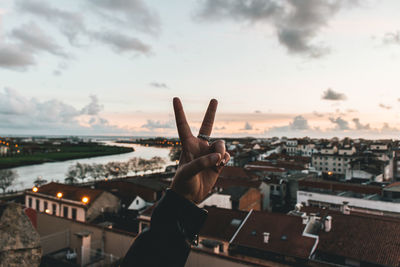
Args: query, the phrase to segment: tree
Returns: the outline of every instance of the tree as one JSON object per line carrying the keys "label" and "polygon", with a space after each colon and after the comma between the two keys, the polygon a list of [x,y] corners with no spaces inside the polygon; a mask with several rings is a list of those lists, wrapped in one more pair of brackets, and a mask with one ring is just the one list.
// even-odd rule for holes
{"label": "tree", "polygon": [[175,161],[177,164],[180,158],[181,152],[182,150],[180,146],[175,146],[173,147],[172,147],[169,153],[169,156],[171,161]]}
{"label": "tree", "polygon": [[99,178],[105,176],[105,168],[103,164],[97,164],[95,163],[90,166],[89,171],[90,176],[96,181]]}
{"label": "tree", "polygon": [[71,165],[73,166],[70,166],[66,174],[65,182],[68,184],[75,184],[77,181],[77,170],[75,165]]}
{"label": "tree", "polygon": [[42,176],[38,176],[36,180],[33,182],[36,187],[40,187],[42,185],[47,183],[47,180],[43,179]]}
{"label": "tree", "polygon": [[77,174],[77,178],[81,179],[82,181],[83,182],[86,177],[87,173],[89,169],[89,165],[87,164],[82,164],[78,162],[75,166],[76,168]]}
{"label": "tree", "polygon": [[11,186],[15,181],[18,175],[17,174],[14,170],[4,169],[6,170],[0,170],[0,187],[3,191],[3,193],[5,193],[7,188]]}
{"label": "tree", "polygon": [[151,171],[157,170],[162,168],[165,163],[166,163],[164,159],[163,158],[158,156],[156,156],[152,157],[149,161],[150,161],[150,165]]}
{"label": "tree", "polygon": [[136,157],[132,158],[128,161],[129,170],[134,172],[135,174],[136,175],[139,170],[139,159]]}

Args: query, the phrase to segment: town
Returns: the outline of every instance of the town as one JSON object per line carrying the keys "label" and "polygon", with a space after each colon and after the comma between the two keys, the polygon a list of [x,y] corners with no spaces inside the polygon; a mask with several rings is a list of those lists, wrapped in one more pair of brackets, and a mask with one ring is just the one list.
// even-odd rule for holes
{"label": "town", "polygon": [[[186,266],[400,266],[399,236],[400,228],[400,142],[396,140],[375,140],[340,138],[323,139],[274,137],[262,139],[252,138],[225,138],[226,148],[231,157],[227,165],[222,171],[213,189],[199,206],[208,211],[208,217],[189,256]],[[11,220],[20,222],[7,227],[13,227],[15,231],[7,231],[9,240],[20,240],[17,254],[9,254],[16,261],[25,254],[40,261],[42,266],[118,266],[135,238],[150,225],[151,214],[157,202],[167,190],[174,176],[177,166],[172,164],[161,171],[130,176],[119,175],[84,179],[66,184],[57,182],[41,183],[16,194],[3,194],[0,209],[0,222],[5,225]],[[177,139],[156,138],[145,140],[132,140],[145,146],[158,145],[171,147],[170,159],[174,162],[181,151]]]}

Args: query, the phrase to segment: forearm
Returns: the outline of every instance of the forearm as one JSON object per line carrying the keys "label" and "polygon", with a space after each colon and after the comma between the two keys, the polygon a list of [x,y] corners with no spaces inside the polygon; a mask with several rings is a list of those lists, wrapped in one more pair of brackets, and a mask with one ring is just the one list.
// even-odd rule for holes
{"label": "forearm", "polygon": [[195,240],[198,233],[206,218],[207,214],[205,210],[199,208],[194,204],[171,190],[168,190],[164,197],[161,199],[154,210],[151,221],[150,229],[139,235],[127,253],[121,266],[184,266],[189,253],[191,244]]}

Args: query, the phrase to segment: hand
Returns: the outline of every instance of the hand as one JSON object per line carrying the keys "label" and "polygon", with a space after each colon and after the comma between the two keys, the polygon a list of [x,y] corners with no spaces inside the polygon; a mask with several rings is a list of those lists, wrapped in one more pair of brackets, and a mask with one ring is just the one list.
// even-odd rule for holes
{"label": "hand", "polygon": [[[174,98],[173,103],[177,127],[180,140],[182,144],[182,152],[180,158],[178,169],[172,183],[171,189],[193,202],[198,203],[204,199],[213,187],[224,165],[229,161],[230,157],[225,148],[225,142],[222,140],[215,141],[210,145],[206,140],[193,136],[187,122],[181,102],[178,98]],[[218,103],[214,98],[210,102],[200,129],[199,133],[210,137]]]}

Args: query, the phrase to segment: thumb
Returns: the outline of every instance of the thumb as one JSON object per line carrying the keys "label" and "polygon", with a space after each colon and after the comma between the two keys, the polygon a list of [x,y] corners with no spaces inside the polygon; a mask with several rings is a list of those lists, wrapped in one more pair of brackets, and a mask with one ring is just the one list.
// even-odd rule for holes
{"label": "thumb", "polygon": [[181,170],[181,175],[186,178],[189,178],[206,169],[211,167],[215,167],[217,163],[220,159],[221,158],[221,154],[217,153],[212,153],[198,158],[190,162],[183,166]]}

